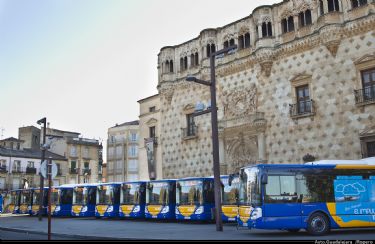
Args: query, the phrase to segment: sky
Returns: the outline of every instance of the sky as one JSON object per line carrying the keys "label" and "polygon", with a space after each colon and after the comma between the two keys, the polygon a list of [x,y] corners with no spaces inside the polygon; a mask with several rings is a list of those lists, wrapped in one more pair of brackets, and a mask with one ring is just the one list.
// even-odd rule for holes
{"label": "sky", "polygon": [[108,128],[121,123],[138,120],[139,112],[138,100],[157,94],[158,73],[157,68],[157,56],[162,47],[177,45],[197,37],[203,29],[220,27],[250,15],[255,7],[282,2],[274,0],[191,0],[187,1],[175,0],[0,0],[0,138],[18,137],[18,128],[31,125],[38,126],[35,122],[46,116],[51,128],[81,133],[84,138],[106,140]]}

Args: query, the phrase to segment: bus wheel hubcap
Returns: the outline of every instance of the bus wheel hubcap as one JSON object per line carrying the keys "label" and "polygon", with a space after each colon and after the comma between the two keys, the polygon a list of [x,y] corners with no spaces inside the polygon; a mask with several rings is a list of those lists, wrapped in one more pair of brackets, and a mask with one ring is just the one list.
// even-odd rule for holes
{"label": "bus wheel hubcap", "polygon": [[319,217],[315,217],[312,221],[312,226],[315,232],[320,232],[324,231],[325,227],[325,221]]}

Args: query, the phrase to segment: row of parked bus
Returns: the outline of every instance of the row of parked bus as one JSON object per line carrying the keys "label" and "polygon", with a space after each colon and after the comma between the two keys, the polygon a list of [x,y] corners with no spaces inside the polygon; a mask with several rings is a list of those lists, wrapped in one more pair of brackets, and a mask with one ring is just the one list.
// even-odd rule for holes
{"label": "row of parked bus", "polygon": [[[224,221],[236,221],[239,227],[263,229],[281,229],[294,232],[304,229],[314,235],[324,235],[332,229],[364,227],[375,227],[375,158],[354,161],[332,161],[316,162],[304,165],[272,165],[266,164],[243,167],[237,175],[225,176],[221,177],[222,185],[222,215]],[[164,180],[144,182],[137,182],[79,185],[68,185],[52,188],[52,212],[54,216],[85,216],[158,219],[197,220],[213,220],[214,196],[214,179],[210,178],[190,178],[175,180]],[[10,191],[11,201],[6,208],[8,212],[29,214],[34,215],[38,213],[39,207],[39,189]],[[46,214],[47,198],[47,189],[44,190],[43,214]]]}
{"label": "row of parked bus", "polygon": [[[190,178],[175,180],[162,180],[143,182],[106,183],[98,184],[86,184],[64,185],[51,188],[51,216],[93,217],[111,217],[180,220],[195,220],[208,221],[213,220],[214,212],[214,179],[210,177],[208,178]],[[33,189],[22,189],[9,192],[9,202],[5,208],[5,212],[17,214],[23,214],[38,215],[40,203],[40,188]],[[229,184],[229,176],[221,176],[222,188],[222,215],[223,221],[236,221],[238,212],[238,200],[239,178],[235,177]],[[48,188],[44,188],[43,209],[41,214],[47,214],[48,196]]]}

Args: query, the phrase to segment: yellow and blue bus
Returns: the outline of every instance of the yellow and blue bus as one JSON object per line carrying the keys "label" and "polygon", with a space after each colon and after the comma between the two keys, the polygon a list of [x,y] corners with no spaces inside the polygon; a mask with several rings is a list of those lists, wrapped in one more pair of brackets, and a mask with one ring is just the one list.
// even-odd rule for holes
{"label": "yellow and blue bus", "polygon": [[12,190],[7,193],[7,201],[5,202],[4,211],[2,212],[7,213],[18,214],[19,212],[20,193],[20,191],[18,190]]}
{"label": "yellow and blue bus", "polygon": [[268,229],[282,229],[295,232],[305,228],[311,235],[324,235],[332,229],[363,227],[375,227],[375,165],[355,165],[259,165],[242,168],[240,172],[240,206],[238,224],[249,228]]}
{"label": "yellow and blue bus", "polygon": [[[71,185],[61,185],[63,186],[55,187],[51,187],[51,214],[52,216],[63,217],[71,216],[72,207],[73,193],[73,186]],[[48,193],[47,191],[47,195],[48,197]]]}
{"label": "yellow and blue bus", "polygon": [[213,220],[214,196],[214,180],[211,176],[210,178],[189,178],[181,179],[177,180],[176,185],[176,220],[197,220],[208,221]]}
{"label": "yellow and blue bus", "polygon": [[19,195],[20,193],[20,199],[19,212],[17,213],[22,214],[29,214],[31,213],[32,197],[32,189],[21,189]]}
{"label": "yellow and blue bus", "polygon": [[[31,209],[30,214],[31,215],[36,216],[34,215],[38,215],[39,211],[40,199],[40,188],[32,188],[31,191],[32,191],[32,195],[31,206],[29,206],[29,209]],[[42,211],[42,215],[47,215],[48,203],[48,189],[46,186],[43,190],[43,200]]]}
{"label": "yellow and blue bus", "polygon": [[99,218],[102,217],[118,217],[119,212],[120,192],[121,183],[105,183],[103,184],[99,184],[97,187],[96,201],[95,216]]}
{"label": "yellow and blue bus", "polygon": [[145,216],[146,193],[146,182],[126,182],[121,184],[120,194],[120,198],[119,217],[126,218],[144,218]]}
{"label": "yellow and blue bus", "polygon": [[234,175],[226,176],[221,176],[222,188],[222,220],[225,222],[237,222],[238,208],[239,185],[239,178],[238,174]]}
{"label": "yellow and blue bus", "polygon": [[176,180],[158,180],[152,181],[147,182],[146,189],[146,197],[145,218],[148,219],[165,219],[170,220],[175,219],[176,195]]}
{"label": "yellow and blue bus", "polygon": [[81,184],[79,185],[74,185],[73,188],[72,210],[71,212],[72,216],[83,217],[94,217],[95,215],[96,201],[96,196],[97,188],[98,184]]}

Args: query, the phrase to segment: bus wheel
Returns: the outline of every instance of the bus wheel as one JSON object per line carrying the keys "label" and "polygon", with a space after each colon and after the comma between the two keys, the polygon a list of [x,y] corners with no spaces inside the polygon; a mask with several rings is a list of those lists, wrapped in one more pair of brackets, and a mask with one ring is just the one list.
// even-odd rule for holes
{"label": "bus wheel", "polygon": [[292,233],[296,233],[300,231],[300,229],[287,229],[287,231]]}
{"label": "bus wheel", "polygon": [[328,233],[330,229],[329,222],[328,218],[325,215],[321,213],[315,213],[309,218],[308,223],[307,230],[309,234],[317,236],[320,235],[324,235]]}

